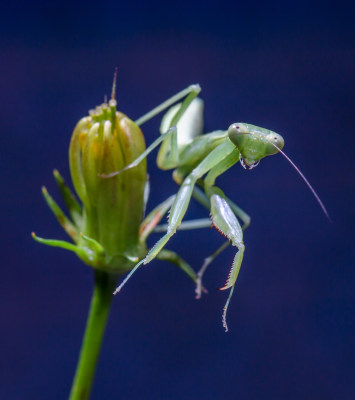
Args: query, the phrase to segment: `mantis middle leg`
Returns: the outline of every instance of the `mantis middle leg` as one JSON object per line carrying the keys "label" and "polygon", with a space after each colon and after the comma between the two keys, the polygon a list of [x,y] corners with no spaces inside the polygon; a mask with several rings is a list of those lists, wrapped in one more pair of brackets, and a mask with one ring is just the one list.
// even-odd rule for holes
{"label": "mantis middle leg", "polygon": [[[135,167],[153,151],[157,147],[161,144],[157,160],[158,166],[163,169],[171,169],[176,168],[179,164],[179,160],[178,135],[176,126],[181,118],[193,101],[198,95],[201,90],[199,85],[192,85],[180,92],[135,121],[137,125],[141,125],[161,112],[182,98],[187,96],[181,104],[177,108],[169,123],[159,137],[135,160],[121,170],[112,172],[108,174],[102,174],[101,177],[106,178],[111,178],[128,169]],[[190,132],[191,137],[196,136],[200,132]]]}

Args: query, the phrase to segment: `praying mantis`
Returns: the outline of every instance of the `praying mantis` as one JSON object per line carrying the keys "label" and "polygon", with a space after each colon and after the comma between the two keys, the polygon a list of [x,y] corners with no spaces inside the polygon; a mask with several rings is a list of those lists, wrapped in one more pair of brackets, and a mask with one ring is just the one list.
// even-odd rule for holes
{"label": "praying mantis", "polygon": [[[168,224],[157,226],[155,232],[166,232],[141,261],[139,261],[113,293],[118,293],[138,268],[149,263],[155,259],[178,229],[190,229],[208,227],[212,224],[228,240],[207,259],[196,276],[196,298],[200,297],[203,290],[202,277],[207,267],[214,258],[230,244],[237,248],[231,268],[225,284],[220,290],[231,289],[223,310],[222,320],[224,328],[228,331],[226,319],[227,310],[233,293],[242,262],[245,249],[242,232],[250,225],[250,217],[230,199],[215,185],[216,179],[239,161],[244,169],[252,169],[257,166],[262,158],[280,153],[288,160],[301,176],[312,192],[325,214],[329,218],[327,211],[316,193],[302,173],[282,150],[284,146],[284,140],[281,135],[269,130],[245,123],[232,123],[227,130],[220,130],[202,135],[202,101],[197,97],[201,89],[199,85],[191,85],[134,122],[139,126],[165,109],[171,107],[163,118],[160,129],[161,135],[135,160],[121,170],[101,175],[102,178],[109,179],[139,165],[156,147],[160,146],[157,158],[157,166],[164,170],[174,169],[173,178],[180,187],[176,195],[171,198],[171,206],[168,219]],[[210,213],[211,221],[209,218],[192,221],[182,222],[192,197],[205,207]],[[168,209],[166,201],[159,211]],[[182,103],[170,106],[184,98]],[[237,218],[243,222],[242,226]]]}

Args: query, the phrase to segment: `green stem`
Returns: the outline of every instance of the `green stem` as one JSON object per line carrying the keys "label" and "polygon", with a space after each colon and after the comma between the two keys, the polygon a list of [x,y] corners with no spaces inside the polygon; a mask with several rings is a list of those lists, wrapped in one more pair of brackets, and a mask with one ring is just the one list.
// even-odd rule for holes
{"label": "green stem", "polygon": [[106,326],[108,316],[113,295],[112,294],[117,281],[117,276],[100,271],[95,271],[95,284],[84,336],[77,367],[70,395],[69,400],[84,400],[89,399],[97,363]]}

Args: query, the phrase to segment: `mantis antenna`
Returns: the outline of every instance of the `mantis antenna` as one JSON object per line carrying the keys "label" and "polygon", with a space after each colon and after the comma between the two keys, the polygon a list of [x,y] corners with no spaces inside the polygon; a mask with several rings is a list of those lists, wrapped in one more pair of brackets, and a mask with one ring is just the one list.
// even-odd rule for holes
{"label": "mantis antenna", "polygon": [[295,164],[280,148],[270,141],[269,143],[271,143],[286,159],[293,167],[301,177],[308,187],[317,201],[322,210],[329,222],[332,222],[330,218],[327,210],[325,206],[318,195],[315,190],[307,179],[301,171]]}

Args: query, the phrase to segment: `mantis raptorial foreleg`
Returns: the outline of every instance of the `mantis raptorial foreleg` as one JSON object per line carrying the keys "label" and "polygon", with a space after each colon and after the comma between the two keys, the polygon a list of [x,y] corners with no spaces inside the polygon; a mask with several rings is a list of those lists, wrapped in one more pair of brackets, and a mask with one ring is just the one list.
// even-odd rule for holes
{"label": "mantis raptorial foreleg", "polygon": [[[235,149],[230,155],[226,157],[213,168],[209,172],[206,177],[204,181],[204,187],[207,194],[211,196],[214,191],[213,189],[220,191],[220,189],[214,188],[215,181],[218,176],[222,174],[235,164],[236,160],[238,156],[238,151]],[[201,296],[202,278],[208,266],[221,252],[227,248],[230,243],[228,239],[228,241],[221,245],[213,254],[206,258],[201,268],[197,274],[196,297],[198,300]],[[245,230],[249,226],[250,222],[250,217],[242,210],[231,201],[223,196],[231,209],[244,223],[243,228],[240,228],[239,222],[237,221],[238,226],[234,229],[239,229]],[[197,193],[198,197],[198,201],[205,201],[203,192],[199,191]],[[224,234],[228,237],[228,236],[225,232],[221,232]],[[198,190],[196,187],[194,191]]]}
{"label": "mantis raptorial foreleg", "polygon": [[[237,149],[235,149],[224,158],[209,171],[204,181],[205,185],[205,191],[211,202],[211,216],[213,224],[218,230],[230,240],[232,245],[237,247],[238,251],[234,258],[232,266],[226,282],[224,286],[219,290],[231,289],[230,293],[225,306],[222,319],[225,330],[228,331],[226,320],[226,315],[230,299],[232,295],[235,283],[238,276],[243,257],[245,247],[243,241],[243,230],[239,222],[229,204],[228,204],[222,191],[214,185],[217,177],[222,174],[235,164],[238,153]],[[205,267],[200,275],[202,275],[206,267]]]}
{"label": "mantis raptorial foreleg", "polygon": [[[250,224],[251,220],[250,216],[243,210],[238,206],[229,198],[226,195],[225,198],[227,202],[237,217],[243,222],[243,226],[242,227],[243,231],[247,229]],[[210,210],[210,202],[208,198],[198,187],[194,187],[193,194],[192,193],[193,198],[197,201],[204,207],[208,210]],[[200,186],[204,187],[204,186],[203,182]],[[199,180],[198,183],[199,185]]]}
{"label": "mantis raptorial foreleg", "polygon": [[[195,291],[196,295],[196,299],[200,299],[202,292],[202,279],[204,274],[208,267],[218,255],[226,249],[231,243],[228,239],[209,256],[205,258],[202,266],[197,273],[196,287]],[[250,216],[233,202],[229,198],[225,197],[225,199],[237,217],[239,217],[243,223],[242,228],[243,232],[250,224]],[[212,226],[210,219],[204,219],[202,220],[186,221],[181,223],[178,230],[203,228]],[[206,195],[198,187],[194,187],[192,196],[203,206],[210,211],[210,201]],[[216,172],[222,173],[224,171],[219,165],[217,169],[212,169],[209,174],[208,173],[210,185],[213,185],[217,176]],[[154,232],[167,232],[168,224],[158,225]],[[231,166],[229,162],[226,162],[226,170]],[[200,180],[198,183],[202,182],[200,186],[204,186],[204,181]]]}
{"label": "mantis raptorial foreleg", "polygon": [[[216,250],[209,256],[205,258],[202,266],[197,273],[197,280],[195,292],[196,293],[196,297],[198,300],[201,296],[202,280],[203,276],[206,271],[208,267],[220,253],[224,251],[231,243],[228,239]],[[226,196],[225,199],[231,208],[235,215],[243,221],[242,229],[243,233],[250,224],[250,216],[241,209],[234,203],[229,199]],[[205,195],[202,192],[200,193]]]}
{"label": "mantis raptorial foreleg", "polygon": [[231,241],[232,245],[237,247],[238,251],[235,255],[231,269],[225,284],[220,290],[224,290],[231,288],[229,296],[225,305],[222,320],[226,331],[229,331],[226,322],[226,315],[229,302],[232,295],[235,283],[238,276],[243,257],[245,247],[243,241],[243,231],[235,215],[224,198],[217,194],[213,194],[211,197],[211,210],[212,220],[217,229]]}

